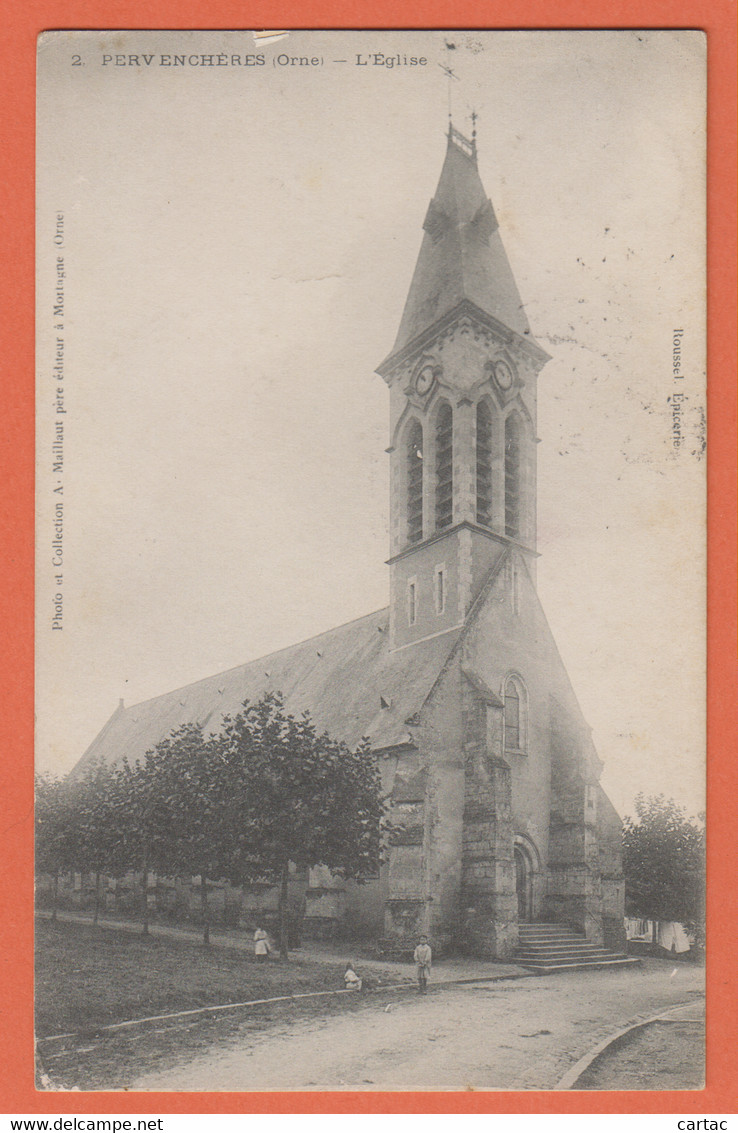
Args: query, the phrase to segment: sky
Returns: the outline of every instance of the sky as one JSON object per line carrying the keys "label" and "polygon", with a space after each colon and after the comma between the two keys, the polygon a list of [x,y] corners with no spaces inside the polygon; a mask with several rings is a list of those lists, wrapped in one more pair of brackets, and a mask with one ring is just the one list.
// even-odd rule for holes
{"label": "sky", "polygon": [[[535,336],[552,357],[539,381],[538,576],[542,602],[605,767],[602,782],[620,813],[631,811],[635,793],[666,793],[694,813],[704,806],[704,38],[699,32],[297,32],[264,46],[246,32],[51,32],[39,47],[38,349],[37,764],[60,774],[71,768],[115,709],[195,681],[385,606],[388,599],[388,392],[374,370],[392,348],[444,154],[448,112],[467,135],[476,110],[480,172]],[[64,338],[63,416],[57,410],[53,365],[56,337]],[[63,568],[53,566],[53,510],[63,498]],[[53,315],[57,256],[64,256],[64,317]],[[54,472],[51,446],[57,421],[63,424],[63,471]],[[681,393],[683,444],[673,447],[673,393]],[[377,54],[427,59],[416,66],[373,62]],[[673,378],[673,331],[680,330],[682,378]],[[226,65],[202,66],[202,55],[227,59]],[[52,627],[60,591],[63,629]],[[243,58],[260,54],[264,65],[244,66]],[[178,53],[185,66],[162,63]]]}

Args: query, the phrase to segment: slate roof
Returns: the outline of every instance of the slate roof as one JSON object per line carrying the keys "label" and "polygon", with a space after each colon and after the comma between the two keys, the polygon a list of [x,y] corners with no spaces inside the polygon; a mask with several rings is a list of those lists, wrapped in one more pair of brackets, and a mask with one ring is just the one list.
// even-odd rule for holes
{"label": "slate roof", "polygon": [[318,729],[354,747],[366,735],[375,751],[412,742],[406,720],[421,708],[460,634],[459,628],[408,648],[389,652],[389,612],[386,608],[269,655],[127,708],[119,707],[84,754],[76,768],[77,774],[91,762],[101,758],[108,764],[137,759],[177,727],[197,720],[210,733],[217,732],[224,716],[237,714],[244,700],[258,700],[266,691],[279,691],[284,695],[286,711],[296,715],[308,709]]}
{"label": "slate roof", "polygon": [[466,300],[533,343],[523,305],[500,236],[493,206],[487,197],[478,172],[475,154],[464,151],[450,132],[446,156],[435,195],[430,204],[424,224],[425,233],[396,341],[390,359],[436,322]]}

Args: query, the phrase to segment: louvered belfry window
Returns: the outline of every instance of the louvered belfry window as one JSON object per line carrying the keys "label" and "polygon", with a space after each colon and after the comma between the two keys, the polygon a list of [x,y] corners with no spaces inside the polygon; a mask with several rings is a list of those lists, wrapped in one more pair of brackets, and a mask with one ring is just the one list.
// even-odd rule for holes
{"label": "louvered belfry window", "polygon": [[487,401],[482,401],[477,404],[476,423],[476,517],[477,523],[487,526],[491,526],[492,484],[492,414]]}
{"label": "louvered belfry window", "polygon": [[407,518],[408,542],[412,543],[420,541],[423,535],[423,434],[422,427],[418,421],[413,421],[410,427],[407,446]]}
{"label": "louvered belfry window", "polygon": [[519,538],[521,533],[521,425],[517,416],[513,414],[507,418],[505,425],[505,534],[512,538]]}
{"label": "louvered belfry window", "polygon": [[436,479],[435,516],[436,530],[451,525],[453,516],[453,417],[450,405],[443,403],[438,412],[436,427]]}

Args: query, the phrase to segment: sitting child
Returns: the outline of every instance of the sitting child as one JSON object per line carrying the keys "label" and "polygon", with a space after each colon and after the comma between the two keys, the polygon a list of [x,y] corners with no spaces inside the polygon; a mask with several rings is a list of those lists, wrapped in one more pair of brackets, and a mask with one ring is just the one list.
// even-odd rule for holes
{"label": "sitting child", "polygon": [[360,991],[362,987],[362,980],[355,972],[353,964],[350,961],[347,965],[344,975],[344,982],[346,990],[356,991]]}

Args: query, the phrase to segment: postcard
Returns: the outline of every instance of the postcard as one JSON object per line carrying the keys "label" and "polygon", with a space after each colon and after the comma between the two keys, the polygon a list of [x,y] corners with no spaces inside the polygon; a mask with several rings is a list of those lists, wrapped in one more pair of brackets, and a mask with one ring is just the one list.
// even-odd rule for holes
{"label": "postcard", "polygon": [[706,297],[705,250],[706,35],[695,30],[457,30],[407,31],[48,31],[38,41],[37,355],[37,1035],[40,1090],[214,1091],[697,1090],[704,1084]]}

